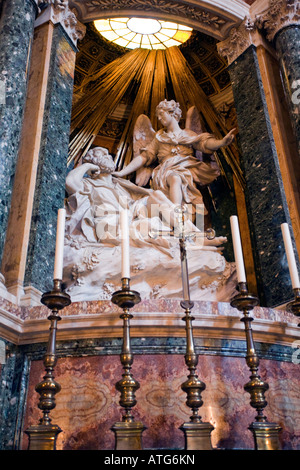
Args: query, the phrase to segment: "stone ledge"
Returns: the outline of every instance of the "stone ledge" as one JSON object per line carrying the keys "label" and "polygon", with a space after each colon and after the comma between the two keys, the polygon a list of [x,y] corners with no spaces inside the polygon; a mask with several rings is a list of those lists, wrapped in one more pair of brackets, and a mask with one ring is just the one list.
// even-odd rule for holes
{"label": "stone ledge", "polygon": [[[61,320],[58,324],[57,340],[66,341],[70,340],[96,338],[122,338],[122,322],[120,318],[121,310],[109,301],[85,302],[75,302],[61,312]],[[184,311],[180,306],[180,300],[161,300],[142,301],[131,310],[133,317],[130,323],[132,338],[143,337],[185,337]],[[18,306],[7,300],[0,298],[0,337],[18,345],[40,343],[48,340],[50,322],[46,319],[51,312],[44,306],[36,306],[32,307]],[[208,338],[238,340],[245,340],[244,326],[240,319],[242,315],[228,303],[201,301],[196,301],[192,312],[194,317],[193,324],[194,338]],[[252,325],[255,341],[286,346],[290,346],[296,341],[300,341],[300,329],[297,325],[299,320],[288,312],[260,307],[256,307],[251,314],[254,319]]]}

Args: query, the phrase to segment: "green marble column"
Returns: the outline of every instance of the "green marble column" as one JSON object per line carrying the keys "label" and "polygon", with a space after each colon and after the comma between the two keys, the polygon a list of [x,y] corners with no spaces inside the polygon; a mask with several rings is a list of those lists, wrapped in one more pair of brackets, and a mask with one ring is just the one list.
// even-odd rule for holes
{"label": "green marble column", "polygon": [[3,0],[1,4],[0,31],[0,87],[1,91],[0,102],[0,262],[1,262],[6,233],[15,170],[18,153],[26,95],[28,72],[30,61],[30,51],[34,24],[37,13],[37,6],[35,0]]}
{"label": "green marble column", "polygon": [[55,250],[57,212],[64,205],[65,189],[65,181],[67,170],[67,161],[73,89],[73,74],[75,63],[76,49],[60,24],[54,25],[47,89],[44,112],[40,149],[30,231],[27,259],[24,283],[24,287],[31,286],[43,292],[52,288],[53,271]]}
{"label": "green marble column", "polygon": [[241,162],[246,182],[245,196],[247,204],[248,216],[259,298],[262,306],[274,307],[282,304],[293,298],[293,294],[285,251],[280,226],[282,222],[288,222],[291,228],[290,217],[285,194],[275,145],[255,46],[251,46],[230,65],[229,70],[231,78],[238,123],[241,148],[242,149]]}
{"label": "green marble column", "polygon": [[280,30],[275,37],[275,45],[279,61],[288,105],[294,132],[298,145],[299,158],[300,156],[300,25],[291,25]]}
{"label": "green marble column", "polygon": [[6,363],[1,365],[0,372],[0,447],[1,451],[8,450],[19,450],[22,436],[23,415],[26,404],[26,396],[30,367],[30,360],[27,355],[22,352],[22,347],[17,346],[5,340],[8,355],[7,353]]}

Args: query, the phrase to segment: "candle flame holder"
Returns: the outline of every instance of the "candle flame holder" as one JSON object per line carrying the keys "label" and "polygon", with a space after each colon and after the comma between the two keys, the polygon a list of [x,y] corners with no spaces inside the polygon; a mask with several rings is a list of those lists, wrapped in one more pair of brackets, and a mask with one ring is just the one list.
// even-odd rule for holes
{"label": "candle flame holder", "polygon": [[181,306],[185,311],[185,316],[183,319],[186,324],[186,347],[185,362],[189,371],[188,379],[181,385],[181,389],[187,394],[186,405],[191,408],[192,414],[190,417],[190,421],[183,424],[180,428],[183,432],[185,437],[185,450],[212,450],[211,437],[211,433],[214,429],[214,426],[208,422],[203,422],[198,410],[203,404],[201,393],[206,389],[206,384],[199,379],[197,374],[198,356],[195,351],[192,323],[194,319],[191,313],[194,303],[190,301],[182,301]]}
{"label": "candle flame holder", "polygon": [[[300,317],[300,288],[295,288],[294,290],[293,288],[295,299],[287,304],[287,310],[293,314],[298,317]],[[300,323],[299,322],[298,327],[300,327]]]}
{"label": "candle flame holder", "polygon": [[36,385],[35,389],[40,396],[38,407],[44,414],[37,425],[30,426],[25,432],[29,437],[29,441],[28,450],[56,450],[56,442],[58,434],[63,431],[59,427],[51,422],[50,411],[55,408],[56,404],[55,400],[55,396],[61,389],[60,385],[54,380],[54,370],[57,362],[56,351],[56,339],[57,325],[61,318],[57,313],[71,303],[70,297],[62,289],[62,281],[55,278],[53,290],[44,294],[40,301],[49,308],[52,312],[47,319],[51,321],[47,348],[43,361],[46,373],[42,382]]}
{"label": "candle flame holder", "polygon": [[[189,372],[188,379],[181,385],[181,389],[187,394],[186,404],[192,411],[189,422],[185,422],[180,428],[183,432],[185,437],[185,450],[212,450],[211,437],[211,433],[214,428],[212,424],[208,422],[203,422],[201,416],[199,416],[199,408],[203,405],[202,394],[206,387],[205,383],[200,380],[197,374],[198,356],[195,349],[192,322],[195,318],[190,314],[194,304],[190,299],[189,279],[186,246],[186,241],[190,239],[191,234],[185,231],[185,215],[186,209],[184,205],[181,207],[177,207],[175,211],[179,214],[179,236],[182,282],[184,299],[180,304],[186,313],[184,318],[186,334],[186,345],[185,362]],[[202,234],[211,240],[215,237],[215,231],[212,229]]]}
{"label": "candle flame holder", "polygon": [[119,316],[123,321],[123,339],[122,350],[120,356],[120,360],[124,371],[122,375],[122,379],[115,384],[116,388],[120,393],[120,399],[119,403],[123,407],[124,411],[121,422],[116,422],[111,429],[115,434],[115,450],[142,450],[142,432],[146,429],[142,422],[135,422],[132,412],[132,408],[137,404],[135,393],[140,387],[139,383],[133,377],[131,372],[134,356],[131,349],[130,332],[130,320],[134,316],[128,312],[132,307],[141,301],[139,293],[130,289],[130,278],[122,278],[122,289],[114,293],[111,298],[112,302],[119,306],[124,312]]}
{"label": "candle flame holder", "polygon": [[185,311],[185,318],[184,316],[186,335],[186,347],[185,362],[189,371],[188,379],[182,384],[181,388],[187,395],[186,403],[192,410],[192,414],[189,422],[184,423],[180,428],[184,432],[186,450],[212,450],[211,439],[210,435],[214,427],[209,423],[204,423],[198,413],[198,410],[203,404],[201,393],[207,387],[198,377],[196,370],[198,362],[198,356],[195,351],[192,323],[194,317],[190,314],[194,304],[190,299],[189,279],[187,258],[186,245],[186,240],[191,240],[199,236],[211,240],[215,238],[215,232],[212,228],[208,229],[204,232],[196,231],[186,231],[185,226],[185,216],[188,208],[184,205],[179,205],[174,210],[177,217],[177,226],[172,230],[151,230],[148,235],[152,238],[165,235],[174,237],[179,239],[183,296],[184,300],[181,302],[181,306]]}
{"label": "candle flame holder", "polygon": [[257,410],[257,414],[255,420],[249,427],[253,434],[256,450],[281,450],[279,438],[279,433],[281,428],[278,424],[268,422],[266,416],[264,416],[264,408],[268,405],[265,396],[265,392],[269,389],[269,385],[261,379],[258,373],[259,365],[259,359],[256,351],[251,324],[253,318],[249,316],[249,312],[259,303],[258,298],[252,294],[248,292],[247,283],[243,282],[239,282],[239,292],[231,301],[231,306],[236,308],[245,315],[240,319],[244,323],[245,329],[247,350],[246,357],[246,361],[251,373],[249,382],[243,387],[250,395],[250,405]]}

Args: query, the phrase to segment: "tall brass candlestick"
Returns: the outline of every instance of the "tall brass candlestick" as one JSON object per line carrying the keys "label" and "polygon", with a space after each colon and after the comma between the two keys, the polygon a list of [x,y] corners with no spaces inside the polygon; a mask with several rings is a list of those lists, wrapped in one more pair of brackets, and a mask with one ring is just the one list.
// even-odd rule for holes
{"label": "tall brass candlestick", "polygon": [[50,411],[56,407],[55,396],[61,389],[60,385],[54,380],[54,369],[57,362],[56,351],[56,341],[57,323],[62,319],[57,313],[71,303],[69,295],[62,291],[62,281],[55,278],[53,290],[44,294],[40,301],[49,308],[53,313],[47,318],[51,321],[48,343],[46,353],[44,357],[44,364],[46,373],[42,381],[34,388],[40,395],[38,407],[42,410],[43,415],[38,424],[31,426],[25,431],[29,438],[28,450],[56,450],[56,443],[58,434],[63,431],[56,425],[51,423]]}
{"label": "tall brass candlestick", "polygon": [[140,385],[133,377],[131,373],[131,369],[134,357],[131,349],[130,332],[130,320],[133,316],[129,313],[129,309],[141,301],[139,293],[130,289],[130,278],[122,278],[122,290],[115,292],[112,296],[112,302],[122,308],[124,312],[119,316],[123,321],[123,339],[122,350],[120,355],[120,359],[124,372],[120,381],[116,383],[116,388],[121,394],[119,403],[124,409],[124,413],[122,417],[122,421],[115,423],[111,429],[115,432],[115,450],[142,450],[142,433],[145,429],[143,422],[135,422],[132,412],[132,408],[136,405],[135,391],[139,389]]}
{"label": "tall brass candlestick", "polygon": [[185,311],[185,317],[184,317],[186,333],[186,347],[185,362],[189,371],[188,380],[181,385],[182,390],[187,394],[186,405],[192,409],[192,414],[189,422],[184,423],[180,428],[184,433],[185,439],[185,446],[186,450],[212,450],[211,437],[211,433],[215,427],[207,422],[202,422],[201,416],[199,416],[198,411],[203,404],[201,393],[205,390],[206,386],[198,377],[196,370],[198,362],[198,356],[195,350],[192,323],[194,317],[190,314],[194,304],[190,299],[189,279],[186,246],[186,237],[184,231],[184,208],[178,209],[176,213],[180,213],[181,217],[180,225],[182,229],[180,236],[180,248],[181,268],[183,292],[184,300],[180,302],[182,307]]}
{"label": "tall brass candlestick", "polygon": [[259,364],[259,360],[254,343],[251,325],[253,318],[249,316],[249,312],[259,303],[257,297],[249,293],[245,282],[239,282],[239,293],[230,301],[232,306],[243,312],[244,315],[241,319],[245,326],[246,342],[247,347],[246,362],[251,372],[250,381],[243,387],[251,396],[250,405],[258,411],[254,421],[249,428],[253,433],[256,450],[281,450],[279,438],[279,433],[281,428],[278,424],[268,422],[266,416],[264,416],[264,408],[268,405],[265,397],[265,393],[269,388],[268,384],[261,379],[258,373]]}
{"label": "tall brass candlestick", "polygon": [[185,232],[185,214],[187,210],[185,205],[176,207],[174,211],[178,216],[178,225],[172,230],[151,230],[149,236],[152,238],[165,235],[172,236],[179,238],[180,248],[181,271],[183,294],[184,300],[180,303],[185,312],[185,317],[184,317],[186,333],[186,348],[185,361],[190,373],[187,380],[181,386],[182,390],[186,392],[187,396],[186,404],[192,409],[192,415],[189,422],[184,423],[180,428],[184,433],[185,439],[185,448],[188,450],[211,450],[212,448],[210,435],[214,428],[211,423],[203,422],[198,414],[198,409],[202,406],[203,402],[201,396],[202,391],[207,387],[198,377],[196,370],[198,362],[198,356],[195,351],[192,323],[194,317],[191,316],[191,311],[194,305],[190,298],[189,278],[186,248],[186,240],[195,237],[202,236],[211,240],[215,238],[215,230],[209,229],[205,232],[195,231]]}

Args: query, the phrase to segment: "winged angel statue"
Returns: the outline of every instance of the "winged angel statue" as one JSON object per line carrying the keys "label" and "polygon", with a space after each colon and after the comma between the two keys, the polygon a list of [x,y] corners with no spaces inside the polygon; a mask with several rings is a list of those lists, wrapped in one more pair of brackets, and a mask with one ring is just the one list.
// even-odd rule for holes
{"label": "winged angel statue", "polygon": [[[196,108],[192,107],[188,110],[185,129],[179,128],[179,121],[181,117],[181,110],[179,104],[173,100],[169,101],[163,100],[156,108],[157,117],[164,127],[157,132],[154,131],[149,118],[145,115],[139,115],[134,130],[133,145],[134,159],[122,170],[114,173],[114,176],[123,177],[136,171],[136,184],[144,187],[152,176],[152,186],[154,190],[161,190],[175,205],[191,204],[194,209],[198,206],[203,206],[203,198],[196,184],[207,185],[216,179],[220,173],[219,168],[213,160],[213,153],[220,148],[232,143],[235,129],[231,130],[223,139],[218,140],[210,133],[202,132],[199,115]],[[212,156],[211,162],[207,163],[203,161],[203,154]],[[156,166],[152,167],[155,162]]]}
{"label": "winged angel statue", "polygon": [[[128,208],[130,220],[130,258],[132,275],[132,284],[140,293],[143,298],[180,298],[182,291],[178,239],[171,237],[151,238],[150,230],[168,229],[173,222],[171,216],[166,224],[160,211],[152,210],[153,206],[164,205],[167,213],[172,213],[177,205],[185,204],[197,210],[198,205],[203,210],[202,195],[196,184],[207,185],[219,175],[219,170],[213,158],[213,151],[233,141],[233,130],[221,140],[217,140],[212,134],[201,132],[199,116],[195,107],[187,112],[186,127],[183,131],[179,126],[181,111],[177,102],[165,100],[157,106],[157,115],[164,128],[155,133],[148,116],[140,115],[135,125],[133,146],[134,158],[124,169],[116,172],[113,160],[107,150],[99,147],[89,150],[82,164],[69,172],[65,186],[69,195],[66,204],[67,212],[64,278],[73,301],[109,299],[112,293],[119,288],[120,274],[121,245],[119,235],[119,214],[123,203]],[[231,297],[235,289],[235,270],[233,265],[225,260],[220,247],[227,239],[221,236],[205,243],[190,243],[188,249],[190,287],[194,300],[208,299],[221,301]],[[136,184],[122,177],[136,172]],[[197,229],[192,219],[188,218],[189,228]],[[205,162],[205,154],[209,154],[211,161]]]}

